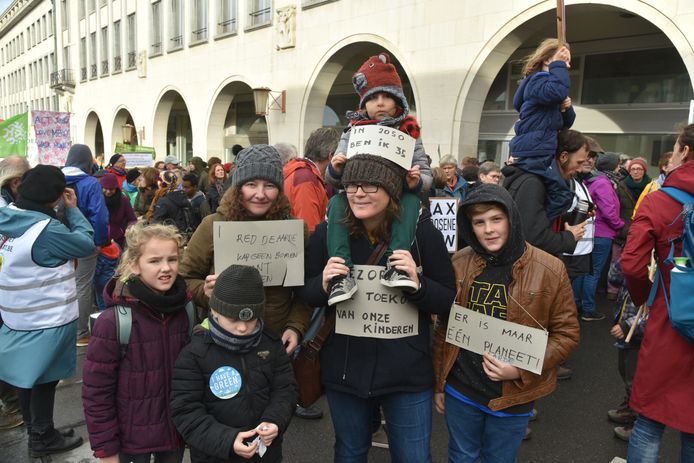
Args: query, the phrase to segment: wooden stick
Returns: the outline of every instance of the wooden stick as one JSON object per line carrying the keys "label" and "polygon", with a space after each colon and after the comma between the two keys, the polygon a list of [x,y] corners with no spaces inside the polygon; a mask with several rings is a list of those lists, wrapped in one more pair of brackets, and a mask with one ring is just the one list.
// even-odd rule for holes
{"label": "wooden stick", "polygon": [[556,16],[557,22],[557,37],[559,41],[560,46],[566,44],[566,30],[565,13],[565,9],[564,0],[557,0],[557,12]]}
{"label": "wooden stick", "polygon": [[641,318],[644,316],[647,310],[646,304],[642,304],[637,312],[633,322],[627,335],[625,339],[625,343],[629,343]]}

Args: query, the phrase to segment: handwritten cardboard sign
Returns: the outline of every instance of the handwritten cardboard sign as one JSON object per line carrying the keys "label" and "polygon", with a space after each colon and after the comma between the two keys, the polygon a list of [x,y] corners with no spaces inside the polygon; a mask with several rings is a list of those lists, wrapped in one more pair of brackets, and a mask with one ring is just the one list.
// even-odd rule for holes
{"label": "handwritten cardboard sign", "polygon": [[488,352],[496,358],[506,362],[514,366],[541,375],[549,333],[541,329],[533,328],[499,319],[454,304],[450,312],[446,335],[446,341],[464,349],[480,354]]}
{"label": "handwritten cardboard sign", "polygon": [[66,112],[40,111],[32,111],[31,116],[32,124],[34,128],[35,138],[38,150],[38,159],[39,163],[57,166],[63,166],[72,143],[70,133],[70,113]]}
{"label": "handwritten cardboard sign", "polygon": [[457,238],[458,240],[457,225],[458,198],[436,197],[430,198],[430,210],[432,217],[432,221],[435,227],[442,233],[448,252],[453,253],[457,251]]}
{"label": "handwritten cardboard sign", "polygon": [[302,220],[280,220],[274,221],[213,222],[215,273],[218,274],[232,264],[252,266],[259,270],[265,286],[300,286],[304,284],[304,225]]}
{"label": "handwritten cardboard sign", "polygon": [[405,169],[411,169],[415,145],[415,139],[397,129],[393,128],[375,125],[364,125],[351,127],[349,142],[347,152],[347,159],[358,154],[368,154],[385,157]]}
{"label": "handwritten cardboard sign", "polygon": [[408,302],[401,290],[384,286],[380,282],[381,275],[385,270],[384,266],[354,265],[353,274],[358,286],[358,290],[352,299],[338,304],[336,308],[336,333],[353,336],[386,339],[393,339],[418,335],[418,310],[416,306]]}
{"label": "handwritten cardboard sign", "polygon": [[121,154],[126,158],[126,168],[129,169],[135,167],[151,167],[153,164],[152,153],[136,152],[125,152]]}

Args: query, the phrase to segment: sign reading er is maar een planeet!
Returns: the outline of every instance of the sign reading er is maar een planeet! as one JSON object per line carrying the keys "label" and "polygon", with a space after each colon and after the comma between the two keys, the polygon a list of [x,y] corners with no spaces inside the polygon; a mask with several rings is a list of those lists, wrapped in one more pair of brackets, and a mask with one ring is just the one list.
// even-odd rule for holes
{"label": "sign reading er is maar een planeet!", "polygon": [[480,354],[487,352],[493,356],[514,366],[541,375],[548,338],[547,331],[503,320],[474,311],[454,304],[450,312],[446,335],[446,341],[464,349]]}
{"label": "sign reading er is maar een planeet!", "polygon": [[338,304],[336,308],[336,321],[335,330],[336,334],[384,339],[393,339],[418,335],[419,312],[414,304],[408,302],[402,291],[384,286],[380,282],[380,278],[385,269],[383,266],[354,265],[353,275],[359,288],[352,299]]}
{"label": "sign reading er is maar een planeet!", "polygon": [[214,248],[214,263],[216,275],[232,264],[252,266],[259,270],[265,286],[300,286],[304,284],[304,222],[300,220],[285,220],[269,221],[214,222],[213,226]]}

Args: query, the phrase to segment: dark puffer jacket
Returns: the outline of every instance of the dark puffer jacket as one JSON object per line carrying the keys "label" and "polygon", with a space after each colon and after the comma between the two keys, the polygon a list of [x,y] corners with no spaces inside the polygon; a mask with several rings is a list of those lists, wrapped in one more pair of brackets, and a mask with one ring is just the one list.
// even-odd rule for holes
{"label": "dark puffer jacket", "polygon": [[[297,392],[292,367],[281,341],[266,331],[257,347],[247,354],[236,354],[214,343],[208,331],[197,328],[191,343],[183,349],[176,363],[173,379],[171,408],[174,422],[187,443],[191,446],[191,461],[195,463],[280,462],[282,458],[281,444],[283,435],[289,424],[296,402]],[[239,432],[251,430],[262,422],[273,422],[279,427],[279,435],[268,448],[262,460],[257,454],[249,461],[233,453],[233,444]],[[210,378],[217,369],[226,366],[235,368],[241,374],[242,386],[238,394],[230,399],[221,399],[214,395],[210,388]]]}
{"label": "dark puffer jacket", "polygon": [[[422,267],[421,288],[413,293],[403,293],[407,300],[419,309],[418,335],[394,339],[381,339],[351,336],[332,333],[321,350],[321,376],[325,387],[365,398],[397,392],[421,392],[434,386],[434,373],[431,356],[430,324],[431,314],[445,315],[449,313],[455,294],[455,279],[449,256],[441,234],[432,223],[428,211],[424,210],[417,226],[416,239],[410,250],[417,265]],[[328,297],[322,287],[322,272],[329,257],[327,250],[327,223],[323,222],[310,237],[308,255],[306,262],[306,284],[300,290],[300,296],[312,306],[326,305]],[[358,265],[364,265],[375,248],[364,234],[349,236],[353,262]],[[378,265],[385,265],[385,255]]]}
{"label": "dark puffer jacket", "polygon": [[[125,285],[112,279],[103,293],[112,297],[106,301],[110,308],[101,313],[93,330],[84,366],[82,396],[90,442],[96,456],[101,458],[121,453],[135,454],[172,451],[182,447],[183,443],[171,419],[169,410],[171,378],[176,358],[189,339],[189,324],[187,315],[184,309],[165,316],[155,312],[143,303],[131,297]],[[132,331],[126,354],[121,358],[120,346],[116,333],[116,320],[113,306],[117,304],[132,307]],[[180,284],[185,283],[179,278]]]}

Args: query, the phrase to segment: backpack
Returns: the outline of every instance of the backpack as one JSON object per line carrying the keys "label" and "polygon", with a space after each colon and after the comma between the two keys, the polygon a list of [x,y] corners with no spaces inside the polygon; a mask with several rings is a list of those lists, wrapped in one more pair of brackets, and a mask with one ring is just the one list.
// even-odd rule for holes
{"label": "backpack", "polygon": [[[671,324],[676,331],[690,342],[694,343],[694,297],[692,297],[692,288],[694,288],[694,196],[680,189],[672,187],[662,187],[660,190],[679,202],[683,205],[683,210],[673,222],[682,217],[683,221],[683,233],[678,237],[671,240],[671,248],[665,263],[672,265],[670,287],[668,292],[663,279],[659,263],[656,275],[647,304],[651,307],[656,295],[659,281],[663,290]],[[682,256],[675,256],[675,244],[682,242]],[[683,257],[689,260],[684,264],[675,262],[678,257]]]}
{"label": "backpack", "polygon": [[[119,341],[120,349],[120,357],[123,358],[127,352],[129,342],[132,328],[132,309],[129,307],[121,305],[115,306],[116,326],[116,334]],[[191,334],[196,322],[195,307],[192,301],[188,301],[185,306],[185,311],[186,311],[189,323],[189,335]]]}

